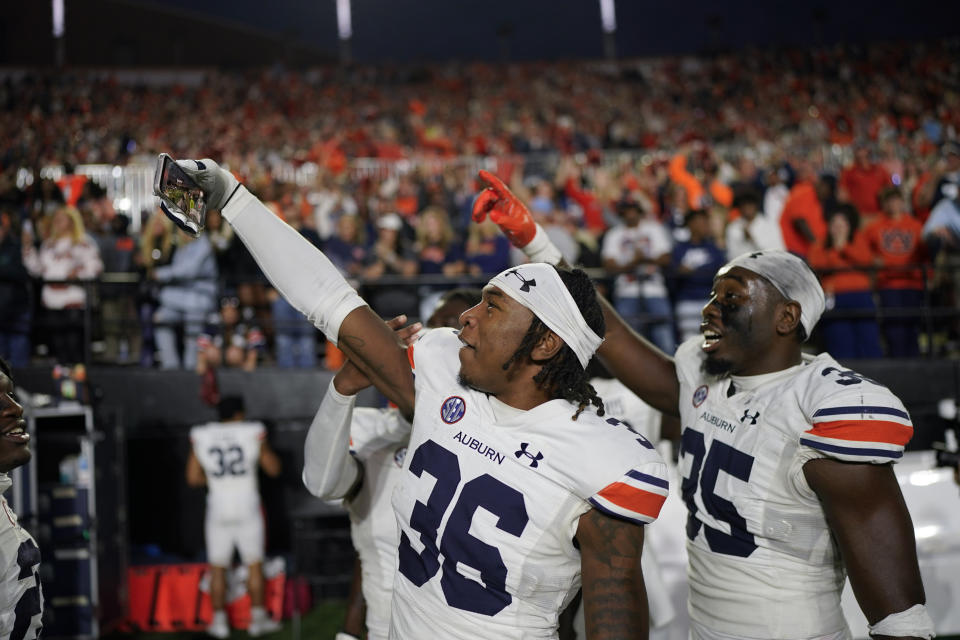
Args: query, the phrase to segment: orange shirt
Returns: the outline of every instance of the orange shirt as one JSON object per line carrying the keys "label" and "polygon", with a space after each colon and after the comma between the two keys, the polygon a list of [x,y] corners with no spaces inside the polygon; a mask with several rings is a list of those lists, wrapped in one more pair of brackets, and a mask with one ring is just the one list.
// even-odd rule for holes
{"label": "orange shirt", "polygon": [[[916,264],[924,264],[928,262],[927,252],[922,240],[923,225],[915,218],[907,214],[895,220],[884,214],[864,229],[863,233],[872,255],[881,258],[884,266],[899,267]],[[877,275],[877,287],[883,289],[922,289],[924,285],[922,269],[901,269],[880,270]]]}
{"label": "orange shirt", "polygon": [[[687,157],[683,153],[672,156],[668,166],[668,172],[670,179],[685,189],[689,206],[693,209],[705,208],[703,202],[704,188],[694,175],[687,171],[686,166]],[[718,180],[713,180],[709,186],[709,192],[714,201],[726,207],[732,206],[733,200],[733,192],[731,188]]]}
{"label": "orange shirt", "polygon": [[841,187],[846,190],[851,203],[862,213],[868,214],[877,212],[881,210],[877,196],[882,189],[892,185],[891,178],[884,168],[878,165],[873,165],[865,169],[858,166],[849,167],[842,172],[840,180]]}
{"label": "orange shirt", "polygon": [[786,249],[799,255],[806,256],[813,243],[808,242],[793,226],[794,221],[800,219],[805,221],[817,240],[822,241],[827,235],[827,226],[823,216],[823,210],[812,182],[797,182],[790,192],[781,214],[780,223]]}
{"label": "orange shirt", "polygon": [[858,234],[855,234],[853,241],[840,250],[833,248],[826,248],[824,242],[818,242],[809,250],[808,261],[815,270],[827,272],[821,275],[821,282],[825,291],[829,293],[843,293],[869,291],[871,287],[870,276],[862,268],[869,263],[870,257],[869,249]]}

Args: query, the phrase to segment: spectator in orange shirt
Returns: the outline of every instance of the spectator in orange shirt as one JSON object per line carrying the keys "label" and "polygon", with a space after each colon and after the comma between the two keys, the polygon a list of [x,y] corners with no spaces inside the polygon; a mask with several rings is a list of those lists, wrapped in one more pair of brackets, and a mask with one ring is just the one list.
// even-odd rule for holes
{"label": "spectator in orange shirt", "polygon": [[791,190],[782,212],[780,222],[785,249],[805,258],[813,245],[826,239],[827,233],[827,226],[824,219],[823,208],[818,195],[815,173],[811,165],[806,165],[799,173],[799,178]]}
{"label": "spectator in orange shirt", "polygon": [[809,253],[809,263],[821,276],[821,280],[827,299],[827,312],[819,324],[825,339],[825,349],[840,361],[846,358],[873,358],[882,356],[878,326],[875,318],[876,308],[872,295],[870,277],[862,268],[870,264],[870,251],[862,236],[855,231],[856,213],[850,205],[841,205],[830,215],[827,237],[813,246]]}
{"label": "spectator in orange shirt", "polygon": [[[690,209],[704,209],[715,203],[727,208],[733,206],[733,192],[731,188],[717,179],[717,164],[710,154],[706,154],[703,163],[703,183],[687,169],[687,155],[682,152],[673,156],[669,162],[668,173],[671,180],[685,189]],[[708,185],[705,190],[704,184]]]}
{"label": "spectator in orange shirt", "polygon": [[877,286],[881,305],[884,310],[883,334],[886,340],[888,355],[895,357],[908,357],[920,355],[918,340],[920,325],[920,317],[899,315],[906,309],[918,310],[923,305],[924,285],[924,274],[922,268],[909,268],[928,263],[928,253],[922,239],[923,225],[909,213],[903,194],[898,189],[892,186],[880,195],[884,214],[864,229],[864,235],[876,265],[884,268],[877,272]]}
{"label": "spectator in orange shirt", "polygon": [[840,179],[840,197],[853,204],[862,215],[871,217],[881,211],[879,196],[880,192],[892,184],[890,175],[883,167],[872,162],[870,152],[866,147],[860,146],[855,151],[855,163],[842,171]]}

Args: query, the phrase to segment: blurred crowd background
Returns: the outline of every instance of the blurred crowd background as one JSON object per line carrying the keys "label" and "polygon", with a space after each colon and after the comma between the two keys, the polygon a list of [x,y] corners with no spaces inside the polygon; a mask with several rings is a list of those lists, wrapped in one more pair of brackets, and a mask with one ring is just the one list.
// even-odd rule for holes
{"label": "blurred crowd background", "polygon": [[960,226],[960,40],[946,39],[916,43],[844,45],[805,49],[591,62],[335,65],[294,71],[280,66],[234,71],[197,70],[127,78],[96,72],[0,73],[0,348],[18,367],[45,360],[191,369],[338,366],[338,353],[273,291],[246,250],[215,211],[208,214],[208,232],[195,241],[176,231],[150,200],[131,203],[110,185],[151,169],[161,150],[179,158],[211,157],[230,169],[280,216],[325,252],[383,316],[423,317],[446,288],[475,283],[523,260],[491,224],[470,223],[480,167],[496,172],[527,204],[569,261],[585,266],[632,324],[667,351],[699,330],[699,309],[708,298],[714,271],[731,256],[782,246],[805,257],[822,277],[829,309],[812,342],[840,359],[960,354],[957,285]]}

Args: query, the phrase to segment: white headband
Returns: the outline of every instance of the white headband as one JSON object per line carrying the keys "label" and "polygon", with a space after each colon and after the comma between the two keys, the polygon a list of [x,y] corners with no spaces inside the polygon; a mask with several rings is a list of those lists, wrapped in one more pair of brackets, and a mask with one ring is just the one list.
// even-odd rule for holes
{"label": "white headband", "polygon": [[590,359],[603,340],[587,324],[576,303],[554,267],[545,263],[530,263],[506,270],[491,279],[489,284],[496,286],[512,298],[529,309],[550,329],[555,333],[573,350],[582,366],[586,368]]}
{"label": "white headband", "polygon": [[801,322],[808,339],[825,309],[825,295],[816,275],[802,258],[783,250],[764,250],[744,254],[732,260],[719,270],[717,275],[721,276],[734,267],[740,267],[753,272],[765,278],[786,298],[799,303],[801,310]]}

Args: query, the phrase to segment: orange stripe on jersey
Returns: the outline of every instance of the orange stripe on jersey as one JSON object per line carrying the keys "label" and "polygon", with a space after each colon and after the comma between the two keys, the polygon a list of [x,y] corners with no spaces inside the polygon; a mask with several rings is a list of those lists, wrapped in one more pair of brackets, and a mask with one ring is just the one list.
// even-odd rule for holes
{"label": "orange stripe on jersey", "polygon": [[879,442],[903,446],[907,444],[913,435],[913,430],[911,426],[889,421],[873,420],[864,420],[848,421],[847,420],[816,423],[807,433],[821,437],[851,441],[866,442]]}
{"label": "orange stripe on jersey", "polygon": [[407,355],[410,366],[412,370],[415,370],[414,355],[414,346],[412,343],[407,349]]}
{"label": "orange stripe on jersey", "polygon": [[666,500],[666,496],[642,490],[621,482],[616,482],[609,485],[599,492],[599,496],[622,508],[654,518],[657,517],[663,504]]}

